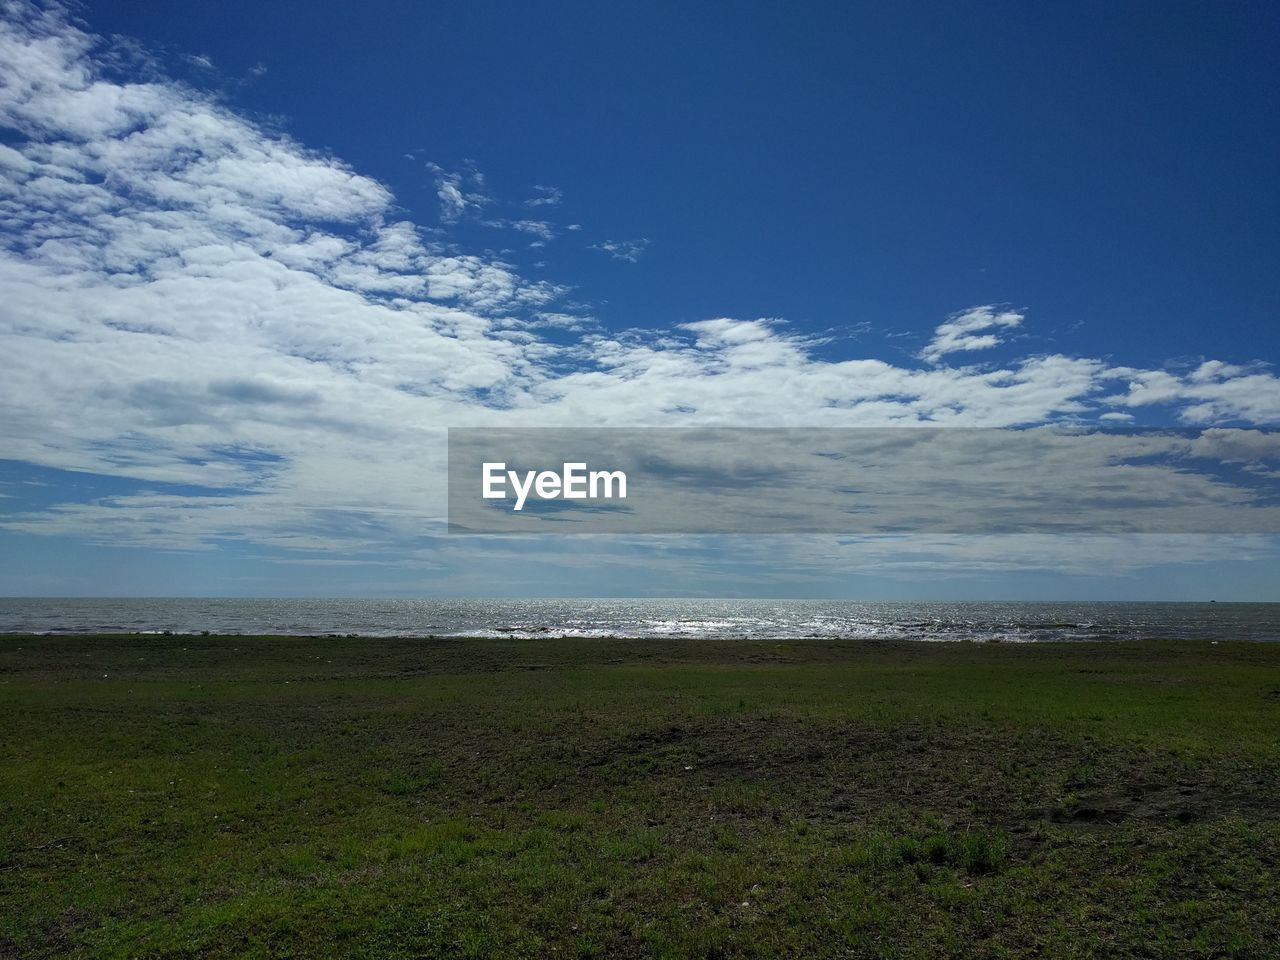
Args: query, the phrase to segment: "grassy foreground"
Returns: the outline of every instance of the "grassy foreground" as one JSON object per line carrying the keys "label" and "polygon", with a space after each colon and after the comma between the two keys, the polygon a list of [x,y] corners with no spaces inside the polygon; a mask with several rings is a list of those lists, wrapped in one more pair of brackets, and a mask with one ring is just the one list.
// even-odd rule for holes
{"label": "grassy foreground", "polygon": [[8,637],[0,643],[0,957],[841,957],[1273,957],[1280,940],[1280,646],[1165,643],[1037,646],[804,642],[384,640],[215,637]]}

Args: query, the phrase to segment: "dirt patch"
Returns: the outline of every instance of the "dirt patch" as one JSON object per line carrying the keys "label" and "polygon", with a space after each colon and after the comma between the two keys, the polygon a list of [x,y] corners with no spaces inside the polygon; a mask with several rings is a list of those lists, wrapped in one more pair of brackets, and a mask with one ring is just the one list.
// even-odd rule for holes
{"label": "dirt patch", "polygon": [[1111,825],[1133,820],[1191,823],[1238,815],[1280,817],[1280,800],[1263,771],[1233,763],[1187,765],[1171,754],[1119,749],[1042,734],[936,726],[926,723],[880,728],[846,724],[820,724],[788,720],[704,721],[640,731],[593,749],[580,766],[584,778],[668,777],[682,784],[712,789],[735,784],[779,797],[790,814],[821,820],[874,819],[895,806],[927,809],[954,820],[975,819],[996,826],[1016,829],[1034,821],[1076,825]]}

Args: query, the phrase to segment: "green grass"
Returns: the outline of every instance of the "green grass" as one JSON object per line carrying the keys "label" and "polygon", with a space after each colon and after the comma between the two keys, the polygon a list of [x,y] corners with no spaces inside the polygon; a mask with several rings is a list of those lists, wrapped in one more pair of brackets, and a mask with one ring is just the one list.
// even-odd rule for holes
{"label": "green grass", "polygon": [[146,957],[1275,957],[1280,931],[1280,647],[1228,643],[1036,646],[811,642],[382,640],[216,637],[9,637],[0,648],[0,957]]}

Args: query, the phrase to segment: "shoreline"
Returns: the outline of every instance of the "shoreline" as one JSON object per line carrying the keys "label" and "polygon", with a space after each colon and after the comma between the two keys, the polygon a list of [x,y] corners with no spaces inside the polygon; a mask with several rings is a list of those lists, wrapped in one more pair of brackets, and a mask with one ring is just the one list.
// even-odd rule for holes
{"label": "shoreline", "polygon": [[865,641],[1084,642],[1124,642],[1142,639],[1240,640],[1280,642],[1280,604],[1186,602],[1037,603],[700,600],[410,600],[83,600],[0,601],[0,632],[63,635],[102,633],[269,635],[356,636],[379,638],[440,636],[478,638],[692,639]]}
{"label": "shoreline", "polygon": [[354,640],[520,642],[556,641],[654,643],[808,643],[916,646],[943,644],[967,645],[1054,646],[1161,644],[1217,645],[1225,644],[1280,645],[1280,639],[1257,638],[1149,636],[1131,637],[1036,638],[937,636],[850,636],[846,635],[772,636],[740,636],[661,634],[641,635],[617,633],[585,635],[570,633],[495,630],[492,634],[469,633],[388,633],[350,632],[346,633],[189,631],[167,630],[50,630],[46,631],[0,631],[0,641],[24,638],[92,638],[96,637],[153,638],[324,640]]}

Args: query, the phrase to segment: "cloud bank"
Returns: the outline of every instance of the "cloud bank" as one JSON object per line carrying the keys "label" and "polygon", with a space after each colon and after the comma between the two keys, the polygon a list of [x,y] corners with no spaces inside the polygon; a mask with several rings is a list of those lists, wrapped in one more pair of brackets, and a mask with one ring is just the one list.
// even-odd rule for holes
{"label": "cloud bank", "polygon": [[[0,442],[5,460],[136,480],[139,492],[6,514],[0,525],[14,532],[70,535],[90,541],[195,549],[233,540],[295,550],[395,548],[415,562],[429,562],[420,538],[440,532],[444,504],[443,429],[452,425],[543,425],[1004,426],[1151,416],[1199,425],[1280,423],[1280,382],[1269,369],[1205,360],[1190,370],[1139,369],[1063,352],[952,364],[984,358],[1027,320],[1023,313],[985,304],[963,309],[942,322],[914,365],[868,357],[828,358],[816,342],[776,319],[723,318],[621,331],[604,329],[569,305],[570,285],[528,278],[498,256],[472,253],[404,218],[388,188],[345,163],[248,118],[211,93],[166,77],[156,64],[124,56],[58,8],[8,1],[0,25],[0,268]],[[481,177],[434,170],[444,225],[487,204]],[[503,222],[537,243],[554,232],[544,220]],[[599,244],[611,257],[639,261],[645,241]],[[539,210],[561,202],[559,189],[539,186],[526,206]]]}

